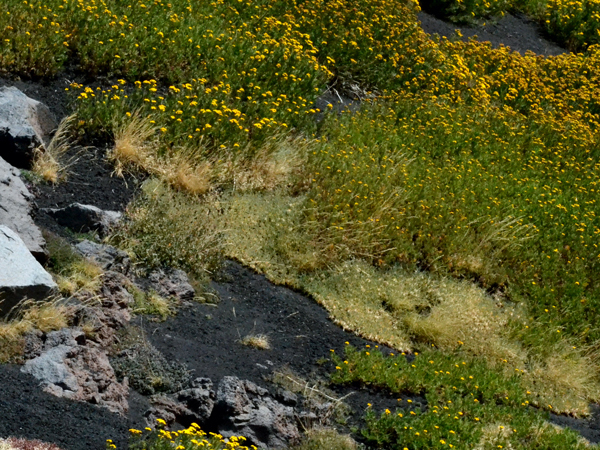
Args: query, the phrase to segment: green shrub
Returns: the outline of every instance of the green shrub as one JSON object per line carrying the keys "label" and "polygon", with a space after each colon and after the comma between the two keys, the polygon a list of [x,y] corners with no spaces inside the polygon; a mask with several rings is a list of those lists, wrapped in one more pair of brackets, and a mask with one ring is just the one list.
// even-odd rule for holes
{"label": "green shrub", "polygon": [[161,352],[145,339],[143,332],[136,328],[131,328],[126,330],[118,347],[115,354],[111,359],[111,363],[119,380],[127,376],[131,386],[143,395],[153,395],[159,393],[173,393],[185,388],[190,380],[190,373],[185,364],[174,361],[168,361]]}

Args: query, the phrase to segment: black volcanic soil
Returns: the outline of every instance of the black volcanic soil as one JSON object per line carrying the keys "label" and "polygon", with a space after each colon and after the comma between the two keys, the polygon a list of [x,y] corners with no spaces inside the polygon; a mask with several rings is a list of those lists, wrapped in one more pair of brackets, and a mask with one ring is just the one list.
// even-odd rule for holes
{"label": "black volcanic soil", "polygon": [[456,38],[455,30],[460,30],[464,42],[475,36],[478,41],[491,43],[493,48],[497,48],[502,45],[508,47],[524,55],[528,50],[538,55],[551,56],[560,55],[569,51],[548,39],[538,24],[521,14],[507,14],[502,18],[495,21],[489,21],[484,25],[476,27],[461,26],[446,22],[424,11],[418,14],[418,18],[425,32],[450,39]]}
{"label": "black volcanic soil", "polygon": [[[273,386],[267,381],[274,371],[287,369],[307,380],[326,380],[335,367],[329,360],[331,350],[342,356],[346,341],[356,347],[362,348],[366,345],[376,345],[341,329],[330,320],[328,312],[313,300],[288,288],[274,285],[264,277],[230,260],[226,265],[221,276],[228,281],[210,283],[219,298],[218,304],[195,304],[179,311],[177,315],[162,323],[152,323],[139,318],[134,322],[143,327],[150,342],[169,359],[185,363],[193,372],[193,377],[207,377],[216,381],[227,375],[235,375],[252,381],[268,389]],[[346,388],[337,388],[341,396],[354,392],[345,400],[354,410],[362,413],[370,402],[377,411],[400,406],[407,409],[409,404],[403,400],[400,404],[394,396],[363,390],[354,391]],[[263,334],[268,336],[271,346],[270,350],[254,349],[238,342],[248,334]],[[425,399],[412,396],[413,404],[425,404]]]}
{"label": "black volcanic soil", "polygon": [[122,178],[114,175],[114,167],[105,159],[106,149],[92,147],[75,150],[66,155],[67,160],[71,161],[67,180],[54,186],[43,183],[35,184],[27,183],[29,189],[36,197],[35,203],[37,207],[33,214],[34,220],[38,226],[63,236],[68,237],[64,229],[57,224],[48,214],[43,211],[44,208],[62,208],[76,202],[96,206],[104,210],[123,211],[136,194],[139,184],[136,180],[129,176]]}
{"label": "black volcanic soil", "polygon": [[86,403],[80,403],[58,398],[42,391],[37,382],[32,376],[21,373],[19,366],[9,365],[0,365],[0,438],[14,436],[54,443],[64,450],[80,450],[105,449],[107,439],[113,439],[120,450],[126,447],[129,428],[138,424],[142,418],[139,412],[145,410],[147,402],[142,396],[133,392],[129,399],[131,410],[130,417],[126,419],[105,409]]}

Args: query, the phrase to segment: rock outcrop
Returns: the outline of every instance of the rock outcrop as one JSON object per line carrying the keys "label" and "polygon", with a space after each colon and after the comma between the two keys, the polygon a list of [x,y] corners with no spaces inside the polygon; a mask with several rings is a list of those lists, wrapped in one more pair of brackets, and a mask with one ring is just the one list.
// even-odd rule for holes
{"label": "rock outcrop", "polygon": [[12,229],[0,224],[0,301],[0,314],[5,314],[20,301],[24,299],[41,300],[47,298],[57,287],[52,278],[32,255],[18,235]]}
{"label": "rock outcrop", "polygon": [[85,345],[85,337],[80,329],[70,328],[47,334],[41,355],[27,361],[21,370],[25,373],[30,374],[39,380],[46,391],[60,397],[97,404],[105,407],[112,411],[125,415],[128,410],[128,387],[126,378],[121,384],[117,381],[114,371],[105,353],[97,348]]}
{"label": "rock outcrop", "polygon": [[19,168],[30,169],[33,160],[36,147],[43,147],[49,143],[51,133],[57,126],[56,121],[49,109],[41,103],[28,97],[18,89],[14,87],[0,87],[0,156],[13,165]]}
{"label": "rock outcrop", "polygon": [[266,390],[247,380],[241,380],[236,377],[226,376],[221,381],[216,395],[217,401],[212,415],[225,419],[219,425],[219,433],[226,437],[242,435],[255,445],[271,448],[287,448],[289,444],[299,440],[300,435],[292,407],[286,406],[272,398]]}
{"label": "rock outcrop", "polygon": [[187,274],[183,271],[178,269],[169,269],[165,270],[161,269],[157,269],[149,274],[148,279],[150,285],[149,287],[155,290],[160,295],[164,297],[174,297],[180,300],[191,300],[195,297],[195,292],[189,281]]}
{"label": "rock outcrop", "polygon": [[210,418],[214,407],[215,399],[215,394],[211,380],[207,378],[198,378],[192,382],[192,388],[183,390],[172,396],[162,395],[157,395],[152,398],[152,402],[153,406],[147,411],[145,415],[148,425],[153,426],[159,418],[164,420],[170,424],[177,422],[189,427],[192,423],[205,424]]}
{"label": "rock outcrop", "polygon": [[106,211],[92,205],[86,205],[78,203],[74,203],[64,208],[55,209],[49,208],[43,210],[56,220],[59,225],[67,227],[76,232],[82,232],[97,231],[101,237],[106,236],[112,228],[118,224],[122,217],[121,212],[111,211]]}
{"label": "rock outcrop", "polygon": [[5,225],[17,233],[23,241],[31,253],[39,260],[45,259],[45,241],[40,231],[31,218],[32,203],[33,197],[19,176],[19,171],[0,157],[0,224]]}
{"label": "rock outcrop", "polygon": [[245,444],[274,449],[285,448],[299,440],[300,436],[294,408],[280,402],[271,396],[268,391],[249,381],[226,375],[220,382],[216,394],[213,390],[211,380],[204,378],[198,378],[192,384],[192,388],[181,391],[169,396],[163,395],[153,397],[153,407],[145,414],[149,425],[153,425],[158,418],[165,420],[169,426],[176,423],[188,426],[194,422],[216,430],[225,437],[243,436],[248,440]]}
{"label": "rock outcrop", "polygon": [[94,262],[104,270],[116,271],[122,273],[127,273],[130,265],[130,259],[126,253],[112,246],[108,245],[98,244],[88,240],[84,240],[75,246],[75,249],[83,256]]}

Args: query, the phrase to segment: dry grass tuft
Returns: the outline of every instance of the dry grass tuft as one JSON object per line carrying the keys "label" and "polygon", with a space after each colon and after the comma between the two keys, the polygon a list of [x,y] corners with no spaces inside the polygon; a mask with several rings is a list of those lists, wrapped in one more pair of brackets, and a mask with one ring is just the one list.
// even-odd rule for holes
{"label": "dry grass tuft", "polygon": [[264,334],[254,334],[252,333],[247,335],[240,340],[240,344],[262,350],[270,350],[271,348],[270,338]]}
{"label": "dry grass tuft", "polygon": [[65,295],[72,295],[79,291],[86,291],[92,293],[97,292],[101,286],[101,278],[103,271],[99,266],[87,260],[80,260],[70,265],[67,275],[57,274],[55,277],[60,292]]}
{"label": "dry grass tuft", "polygon": [[156,159],[154,166],[150,168],[151,173],[164,180],[177,190],[185,192],[194,195],[203,195],[209,192],[212,186],[211,182],[212,176],[212,164],[206,160],[202,160],[201,155],[206,151],[202,148],[184,148],[169,152],[167,157]]}
{"label": "dry grass tuft", "polygon": [[159,142],[155,137],[157,130],[148,117],[142,117],[140,111],[136,111],[127,119],[112,126],[116,144],[107,157],[115,163],[115,172],[121,176],[125,170],[140,170],[155,176],[164,181],[177,190],[196,195],[203,195],[211,191],[214,185],[232,185],[235,191],[268,191],[289,183],[291,176],[299,172],[306,160],[307,149],[310,143],[302,138],[294,138],[284,135],[275,137],[266,142],[256,153],[249,147],[238,151],[231,157],[226,150],[209,157],[210,151],[201,143],[194,147],[180,147],[159,151]]}
{"label": "dry grass tuft", "polygon": [[581,417],[589,414],[589,401],[597,402],[600,397],[600,388],[598,380],[598,370],[597,365],[589,354],[572,346],[568,342],[562,341],[553,347],[546,358],[540,358],[532,357],[532,361],[528,363],[525,378],[527,385],[539,395],[535,403],[539,406],[545,408],[551,405],[554,412],[568,414]]}
{"label": "dry grass tuft", "polygon": [[[303,168],[306,161],[306,156],[311,143],[305,139],[300,137],[293,138],[288,136],[282,135],[273,138],[266,142],[257,152],[246,158],[228,158],[214,161],[215,180],[220,184],[231,184],[234,192],[272,191],[289,183],[293,177],[299,174]],[[242,154],[251,153],[250,149],[245,149]]]}
{"label": "dry grass tuft", "polygon": [[342,434],[332,428],[316,428],[307,431],[304,440],[299,445],[292,447],[292,450],[356,450],[359,448],[358,444],[354,441],[350,435]]}
{"label": "dry grass tuft", "polygon": [[0,439],[0,450],[60,450],[60,448],[54,444],[43,442],[39,440],[32,440],[21,438],[10,437],[6,439]]}
{"label": "dry grass tuft", "polygon": [[66,179],[68,164],[64,159],[66,152],[74,146],[71,135],[71,127],[77,115],[72,114],[61,121],[53,138],[45,150],[40,149],[36,149],[32,170],[36,174],[43,179],[51,183],[55,184]]}
{"label": "dry grass tuft", "polygon": [[141,116],[140,109],[133,113],[129,119],[113,123],[114,147],[107,155],[108,159],[115,163],[115,171],[117,175],[122,176],[124,171],[132,169],[141,170],[145,170],[151,162],[154,154],[154,144],[150,140],[156,133],[157,127],[150,123],[149,119]]}
{"label": "dry grass tuft", "polygon": [[172,298],[165,298],[159,295],[156,291],[152,290],[145,292],[140,289],[133,284],[128,287],[129,292],[133,295],[134,301],[132,312],[136,314],[142,314],[157,315],[163,321],[175,311],[176,301]]}
{"label": "dry grass tuft", "polygon": [[49,256],[48,269],[52,274],[58,286],[61,293],[65,295],[72,295],[79,291],[86,291],[90,293],[96,293],[99,289],[101,285],[101,278],[103,271],[99,266],[86,259],[74,250],[68,241],[48,231],[44,231],[43,234],[46,240]]}
{"label": "dry grass tuft", "polygon": [[66,306],[58,304],[59,298],[43,302],[38,302],[30,300],[25,300],[21,302],[11,311],[10,315],[0,322],[0,363],[12,361],[22,355],[24,342],[23,336],[29,332],[36,329],[44,332],[48,332],[61,329],[67,326],[72,315],[72,310]]}

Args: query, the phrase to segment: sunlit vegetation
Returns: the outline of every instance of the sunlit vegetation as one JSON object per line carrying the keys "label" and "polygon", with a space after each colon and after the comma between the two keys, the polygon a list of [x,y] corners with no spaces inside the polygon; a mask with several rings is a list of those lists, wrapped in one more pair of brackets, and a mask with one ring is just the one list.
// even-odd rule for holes
{"label": "sunlit vegetation", "polygon": [[[597,2],[560,2],[451,1],[439,3],[454,20],[478,20],[519,8],[541,21],[552,35],[580,52],[553,57],[522,55],[484,43],[435,39],[423,32],[416,18],[418,3],[398,0],[277,1],[259,0],[192,2],[187,0],[122,2],[114,0],[7,0],[0,14],[0,73],[46,79],[61,72],[71,60],[89,79],[67,88],[77,115],[72,132],[83,143],[105,141],[117,175],[133,173],[151,177],[128,210],[129,220],[111,239],[131,253],[135,264],[180,267],[200,277],[211,274],[225,255],[266,273],[272,280],[304,290],[329,310],[334,321],[360,334],[413,355],[426,347],[433,361],[462,365],[498,381],[496,385],[479,381],[481,411],[437,419],[432,409],[406,418],[391,412],[379,418],[369,412],[365,436],[377,445],[405,447],[409,426],[416,449],[443,446],[574,448],[580,445],[573,434],[548,428],[525,400],[541,409],[585,415],[588,402],[600,399],[597,350],[600,337],[600,258],[597,201],[600,177],[600,57]],[[354,353],[336,376],[345,382],[359,381],[397,391],[413,389],[410,379],[393,371],[388,359]],[[357,112],[317,111],[314,101],[328,89],[350,89],[363,100]],[[140,298],[137,307],[166,317],[172,309],[158,298]],[[87,273],[85,280],[62,288],[68,293],[96,279],[90,271],[78,271],[75,260],[68,270]],[[363,379],[349,368],[371,363],[374,378]],[[453,385],[470,395],[473,387],[457,380]],[[411,371],[408,361],[393,359],[405,372]],[[441,383],[424,386],[437,396]],[[462,396],[443,399],[463,403]],[[506,403],[498,395],[511,392]]]}
{"label": "sunlit vegetation", "polygon": [[544,415],[530,406],[531,392],[523,389],[519,380],[521,373],[515,373],[508,377],[498,373],[483,363],[451,354],[444,355],[437,351],[429,350],[416,354],[410,361],[403,355],[383,356],[379,350],[368,348],[360,351],[348,346],[345,355],[333,358],[338,363],[332,380],[337,383],[351,383],[356,382],[377,387],[384,387],[395,393],[400,399],[403,395],[420,394],[426,398],[427,406],[408,409],[387,409],[381,414],[375,413],[367,404],[366,427],[362,433],[369,443],[378,448],[403,449],[408,445],[413,449],[482,448],[511,448],[515,449],[546,448],[582,449],[590,447],[575,432],[550,426],[544,420]]}

